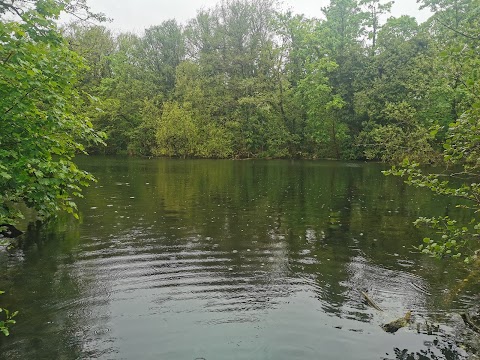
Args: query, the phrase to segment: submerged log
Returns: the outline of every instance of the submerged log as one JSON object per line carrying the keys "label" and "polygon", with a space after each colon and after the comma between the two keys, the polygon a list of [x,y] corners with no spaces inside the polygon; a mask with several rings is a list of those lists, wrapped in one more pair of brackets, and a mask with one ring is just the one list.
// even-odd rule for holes
{"label": "submerged log", "polygon": [[395,333],[397,331],[401,328],[408,326],[411,320],[411,311],[408,311],[405,316],[386,324],[382,325],[382,329],[387,332],[391,333]]}

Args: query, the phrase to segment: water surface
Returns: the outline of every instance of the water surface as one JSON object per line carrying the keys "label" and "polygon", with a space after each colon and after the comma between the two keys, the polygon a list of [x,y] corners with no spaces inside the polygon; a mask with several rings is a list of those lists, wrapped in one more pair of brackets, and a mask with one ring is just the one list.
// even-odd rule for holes
{"label": "water surface", "polygon": [[[405,186],[399,179],[382,176],[382,165],[344,162],[162,160],[92,157],[79,159],[79,165],[98,177],[98,182],[85,191],[85,198],[79,202],[81,222],[63,216],[49,227],[31,228],[16,250],[0,253],[1,288],[9,292],[2,300],[10,307],[21,311],[11,337],[0,340],[0,359],[204,359],[208,360],[243,359],[465,359],[468,354],[454,342],[473,338],[457,315],[477,302],[478,284],[462,282],[467,274],[462,267],[448,261],[437,261],[416,253],[413,247],[423,235],[410,224],[417,216],[451,214],[456,211],[453,203]],[[413,311],[415,324],[392,335],[384,332],[379,325],[402,316],[408,309]],[[366,305],[358,290],[366,290],[384,311],[380,312]],[[425,322],[440,326],[427,328]]]}

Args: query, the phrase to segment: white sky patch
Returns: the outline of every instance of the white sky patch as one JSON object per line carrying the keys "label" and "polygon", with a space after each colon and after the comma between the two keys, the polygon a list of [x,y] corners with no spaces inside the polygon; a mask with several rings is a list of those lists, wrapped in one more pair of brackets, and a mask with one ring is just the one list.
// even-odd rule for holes
{"label": "white sky patch", "polygon": [[[137,33],[142,33],[144,29],[153,25],[157,25],[165,21],[173,18],[181,23],[185,23],[196,15],[198,9],[203,8],[209,8],[219,3],[219,0],[105,0],[89,0],[92,11],[104,13],[114,21],[106,26],[118,31],[131,31]],[[321,8],[329,5],[329,0],[291,0],[289,1],[283,1],[283,7],[291,9],[295,13],[299,13],[304,14],[308,17],[314,17],[321,18]],[[418,10],[419,6],[415,0],[396,0],[391,15],[397,17],[403,15],[408,15],[416,17],[419,22],[423,22],[429,17],[430,13],[425,10]]]}

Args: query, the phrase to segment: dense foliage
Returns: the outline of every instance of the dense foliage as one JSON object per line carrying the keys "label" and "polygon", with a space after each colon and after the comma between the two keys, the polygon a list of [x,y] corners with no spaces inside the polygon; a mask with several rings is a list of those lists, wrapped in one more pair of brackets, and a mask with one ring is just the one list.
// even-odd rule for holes
{"label": "dense foliage", "polygon": [[360,158],[398,161],[408,154],[411,159],[424,162],[437,160],[448,124],[457,120],[470,104],[465,74],[474,69],[476,54],[465,51],[457,40],[463,36],[478,40],[473,29],[477,23],[478,1],[424,1],[421,5],[431,7],[433,14],[430,20],[420,26],[412,16],[388,17],[392,2],[376,0],[333,0],[323,11],[323,19],[313,19],[281,11],[274,0],[224,0],[213,8],[200,10],[195,18],[183,25],[171,20],[149,28],[141,36],[129,33],[116,35],[101,26],[68,25],[65,30],[71,48],[86,58],[89,67],[78,88],[97,96],[99,103],[85,103],[83,109],[97,127],[109,135],[108,146],[90,148],[97,152],[188,157],[236,158],[255,157]]}
{"label": "dense foliage", "polygon": [[[80,195],[81,187],[92,179],[91,175],[77,168],[72,159],[76,153],[84,151],[84,143],[102,144],[102,140],[97,133],[93,131],[91,121],[81,114],[82,101],[76,87],[77,74],[83,67],[81,58],[70,49],[57,28],[55,21],[67,4],[53,1],[37,1],[32,4],[12,1],[8,3],[0,2],[0,57],[2,64],[0,68],[0,114],[2,129],[0,136],[0,224],[15,224],[22,215],[21,205],[34,209],[41,218],[50,215],[61,209],[75,214],[75,204],[71,198]],[[12,13],[18,15],[12,19]]]}

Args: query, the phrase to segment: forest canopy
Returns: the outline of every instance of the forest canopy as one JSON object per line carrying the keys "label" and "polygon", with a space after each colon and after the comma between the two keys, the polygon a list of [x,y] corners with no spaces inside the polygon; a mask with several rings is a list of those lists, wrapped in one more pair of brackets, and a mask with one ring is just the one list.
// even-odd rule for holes
{"label": "forest canopy", "polygon": [[199,10],[196,17],[183,24],[170,20],[146,29],[142,35],[128,33],[114,34],[105,27],[74,23],[65,27],[64,33],[72,49],[87,59],[89,70],[84,72],[78,88],[98,98],[99,102],[81,109],[91,117],[95,127],[108,135],[108,146],[90,147],[90,151],[99,153],[214,158],[314,158],[402,160],[407,153],[411,160],[431,162],[438,160],[449,125],[471,108],[478,94],[478,37],[479,1],[424,0],[418,5],[432,9],[433,16],[422,25],[410,16],[390,17],[391,2],[376,0],[333,0],[323,11],[322,19],[309,18],[283,11],[274,0],[231,0],[219,2],[214,8]]}

